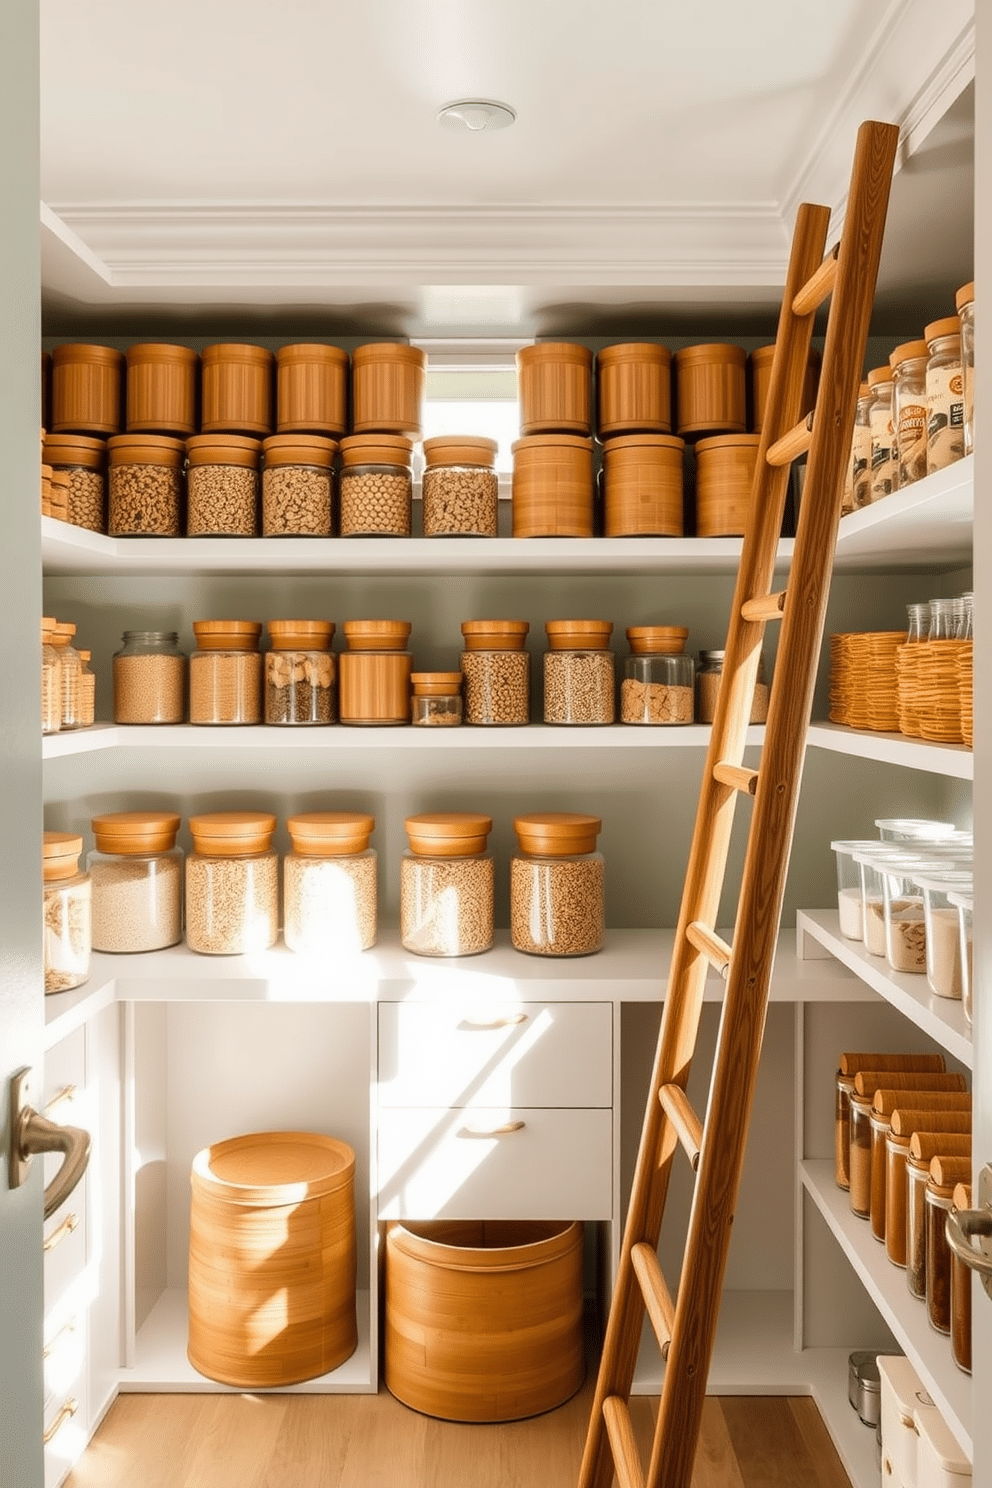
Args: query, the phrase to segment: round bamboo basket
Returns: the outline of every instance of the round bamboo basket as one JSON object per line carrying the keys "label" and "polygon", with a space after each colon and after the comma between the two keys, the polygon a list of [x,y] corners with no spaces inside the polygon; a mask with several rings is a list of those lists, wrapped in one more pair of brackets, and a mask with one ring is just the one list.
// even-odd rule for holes
{"label": "round bamboo basket", "polygon": [[520,429],[522,435],[564,433],[591,436],[592,352],[582,345],[566,342],[542,342],[521,348],[516,354],[520,408]]}
{"label": "round bamboo basket", "polygon": [[347,404],[350,363],[348,353],[337,346],[301,343],[282,347],[276,352],[277,372],[277,428],[279,433],[307,433],[339,437],[347,432]]}
{"label": "round bamboo basket", "polygon": [[[751,352],[748,358],[748,370],[750,386],[751,430],[756,433],[762,432],[775,348],[773,344],[757,348]],[[804,380],[799,419],[803,418],[814,409],[817,395],[822,357],[817,348],[810,348]]]}
{"label": "round bamboo basket", "polygon": [[268,1132],[232,1138],[202,1150],[193,1161],[189,1259],[189,1361],[199,1372],[219,1382],[245,1389],[271,1388],[311,1379],[339,1367],[357,1348],[354,1152],[346,1143],[318,1133]]}
{"label": "round bamboo basket", "polygon": [[560,1405],[578,1391],[584,1379],[582,1316],[583,1232],[581,1222],[453,1221],[388,1225],[386,1241],[385,1290],[385,1381],[392,1394],[411,1408],[442,1419],[466,1422],[502,1422],[538,1414]]}
{"label": "round bamboo basket", "polygon": [[127,376],[126,392],[127,432],[149,432],[180,436],[194,435],[197,431],[197,375],[200,356],[188,346],[141,343],[130,346],[126,354]]}
{"label": "round bamboo basket", "polygon": [[112,348],[87,344],[66,344],[55,348],[52,357],[51,421],[50,432],[88,434],[106,436],[120,433],[122,429],[124,353]]}
{"label": "round bamboo basket", "polygon": [[274,353],[264,348],[250,344],[219,343],[205,348],[202,354],[202,406],[201,429],[202,433],[224,433],[268,436],[272,431]]}
{"label": "round bamboo basket", "polygon": [[371,343],[356,348],[352,357],[352,421],[354,433],[392,433],[416,440],[421,437],[427,358],[424,350],[404,343]]}
{"label": "round bamboo basket", "polygon": [[622,434],[643,433],[671,434],[671,353],[666,347],[653,343],[626,343],[602,349],[596,356],[596,385],[597,431],[601,440]]}
{"label": "round bamboo basket", "polygon": [[703,537],[743,535],[750,506],[752,485],[760,436],[752,434],[740,434],[703,439],[696,445],[696,534]]}
{"label": "round bamboo basket", "polygon": [[607,537],[643,535],[683,536],[683,468],[684,440],[663,434],[633,434],[611,438],[604,443],[604,532]]}
{"label": "round bamboo basket", "polygon": [[512,536],[519,537],[561,536],[590,537],[594,531],[593,439],[565,434],[545,434],[524,437],[513,443],[512,508]]}
{"label": "round bamboo basket", "polygon": [[738,346],[720,343],[699,345],[683,348],[675,353],[677,424],[677,433],[683,437],[724,433],[743,433],[746,429],[746,352]]}

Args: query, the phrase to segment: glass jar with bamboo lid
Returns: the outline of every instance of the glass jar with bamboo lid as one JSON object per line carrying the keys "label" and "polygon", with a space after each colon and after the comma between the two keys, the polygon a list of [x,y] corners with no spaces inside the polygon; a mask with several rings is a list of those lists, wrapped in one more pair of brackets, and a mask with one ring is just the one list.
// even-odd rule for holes
{"label": "glass jar with bamboo lid", "polygon": [[284,911],[284,940],[289,950],[306,955],[350,954],[370,949],[377,939],[377,856],[369,841],[376,824],[373,816],[360,811],[320,811],[292,815],[286,820],[292,846],[283,863]]}
{"label": "glass jar with bamboo lid", "polygon": [[117,537],[148,536],[177,538],[182,535],[185,491],[184,470],[186,454],[184,441],[167,436],[144,434],[124,434],[108,440],[108,534]]}
{"label": "glass jar with bamboo lid", "polygon": [[550,724],[581,725],[607,725],[615,722],[616,710],[615,662],[610,646],[613,622],[598,620],[553,620],[545,623],[549,647],[544,657],[544,722]]}
{"label": "glass jar with bamboo lid", "polygon": [[255,725],[263,721],[262,657],[258,649],[262,626],[260,622],[240,620],[197,620],[192,623],[197,645],[189,658],[190,723],[198,725]]}
{"label": "glass jar with bamboo lid", "polygon": [[898,484],[898,458],[892,406],[893,382],[890,368],[886,366],[869,370],[867,381],[871,390],[871,401],[868,409],[871,438],[871,471],[870,498],[873,503],[896,491]]}
{"label": "glass jar with bamboo lid", "polygon": [[602,827],[601,818],[579,813],[547,812],[522,815],[513,820],[519,848],[513,855],[510,868],[511,942],[516,950],[535,955],[568,957],[592,954],[601,949],[605,933],[605,861],[595,846]]}
{"label": "glass jar with bamboo lid", "polygon": [[266,537],[302,536],[307,537],[326,537],[332,534],[333,469],[338,448],[337,441],[317,435],[280,433],[263,441],[262,500],[262,534]]}
{"label": "glass jar with bamboo lid", "polygon": [[214,433],[198,435],[187,440],[187,535],[191,537],[255,537],[259,528],[260,467],[262,443],[255,438],[233,434]]}
{"label": "glass jar with bamboo lid", "polygon": [[493,819],[487,815],[465,812],[420,814],[406,818],[405,825],[410,845],[401,862],[401,940],[405,949],[422,956],[461,956],[479,954],[491,948],[494,936],[494,860],[487,847]]}
{"label": "glass jar with bamboo lid", "polygon": [[186,717],[187,657],[178,646],[178,632],[126,630],[123,634],[121,648],[114,654],[112,662],[113,718],[115,723],[130,725],[162,725],[183,723]]}
{"label": "glass jar with bamboo lid", "polygon": [[960,287],[956,295],[956,305],[960,326],[964,416],[963,430],[965,455],[974,451],[974,385],[975,363],[975,311],[974,280]]}
{"label": "glass jar with bamboo lid", "polygon": [[79,435],[53,435],[46,436],[43,442],[43,459],[51,468],[68,474],[67,520],[74,525],[98,532],[106,532],[107,446],[105,440]]}
{"label": "glass jar with bamboo lid", "polygon": [[337,722],[336,659],[330,650],[335,628],[334,622],[320,620],[270,620],[269,625],[271,649],[265,656],[264,722],[273,725],[326,725]]}
{"label": "glass jar with bamboo lid", "polygon": [[243,954],[266,949],[275,943],[278,931],[278,854],[270,848],[277,819],[269,813],[257,811],[223,811],[195,815],[188,820],[194,848],[186,860],[186,941],[190,949],[201,954]]}
{"label": "glass jar with bamboo lid", "polygon": [[43,735],[55,733],[61,730],[62,704],[61,662],[58,648],[52,644],[52,635],[57,622],[54,617],[43,617],[41,623],[41,722]]}
{"label": "glass jar with bamboo lid", "polygon": [[496,440],[479,436],[454,435],[435,437],[424,441],[425,468],[422,480],[422,511],[424,537],[471,536],[496,538],[498,531],[498,479],[495,467],[498,445]]}
{"label": "glass jar with bamboo lid", "polygon": [[411,675],[413,690],[411,702],[411,721],[414,726],[425,727],[448,727],[461,725],[463,714],[461,691],[463,673],[459,672],[416,672]]}
{"label": "glass jar with bamboo lid", "polygon": [[620,689],[620,721],[625,724],[668,725],[692,724],[694,716],[694,666],[692,658],[683,651],[689,631],[683,626],[640,626],[627,628],[626,635],[632,652],[623,662],[623,678]]}
{"label": "glass jar with bamboo lid", "polygon": [[43,947],[44,989],[46,995],[72,989],[85,983],[89,976],[92,938],[91,925],[91,883],[89,875],[78,868],[83,846],[82,837],[72,833],[46,831],[43,836],[42,860],[43,874]]}
{"label": "glass jar with bamboo lid", "polygon": [[927,428],[927,468],[930,473],[942,469],[964,456],[964,391],[960,321],[956,314],[928,324],[924,333],[928,349],[926,374]]}
{"label": "glass jar with bamboo lid", "polygon": [[927,401],[926,388],[928,349],[926,340],[915,340],[901,345],[892,352],[889,359],[893,379],[892,418],[898,462],[897,484],[900,490],[927,475]]}
{"label": "glass jar with bamboo lid", "polygon": [[91,819],[95,847],[86,857],[92,884],[93,948],[106,953],[131,953],[150,952],[179,943],[182,937],[182,900],[183,854],[176,844],[180,815],[155,809],[104,813]]}
{"label": "glass jar with bamboo lid", "polygon": [[80,727],[80,683],[82,664],[78,653],[72,643],[76,633],[76,627],[74,623],[57,621],[51,631],[51,644],[58,650],[60,663],[61,707],[61,730],[73,730]]}
{"label": "glass jar with bamboo lid", "polygon": [[530,721],[530,656],[526,649],[529,622],[521,620],[468,620],[461,624],[464,648],[459,661],[464,682],[464,715],[467,724],[486,726],[525,726]]}
{"label": "glass jar with bamboo lid", "polygon": [[412,529],[412,441],[404,435],[383,433],[349,435],[340,442],[341,468],[339,480],[340,506],[340,536],[345,537],[410,537]]}

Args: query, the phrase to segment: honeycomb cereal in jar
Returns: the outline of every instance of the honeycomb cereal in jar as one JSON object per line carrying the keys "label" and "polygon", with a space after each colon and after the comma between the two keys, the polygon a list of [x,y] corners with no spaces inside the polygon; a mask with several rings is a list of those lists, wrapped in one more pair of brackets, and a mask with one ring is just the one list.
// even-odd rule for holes
{"label": "honeycomb cereal in jar", "polygon": [[186,860],[186,942],[197,953],[233,955],[262,950],[274,945],[278,931],[278,855],[270,846],[277,819],[266,812],[232,811],[201,814],[188,820],[194,848]]}
{"label": "honeycomb cereal in jar", "polygon": [[498,527],[498,480],[495,468],[497,441],[482,437],[457,435],[436,437],[424,441],[425,468],[422,485],[422,512],[424,537],[469,535],[496,538]]}
{"label": "honeycomb cereal in jar", "polygon": [[79,870],[79,859],[82,852],[82,837],[69,833],[46,831],[43,836],[42,864],[43,870],[43,955],[44,989],[46,996],[83,985],[89,978],[91,946],[91,882],[88,874]]}
{"label": "honeycomb cereal in jar", "polygon": [[412,441],[401,435],[379,434],[357,434],[341,440],[342,466],[339,485],[341,536],[391,536],[410,537],[412,528]]}
{"label": "honeycomb cereal in jar", "polygon": [[187,461],[187,536],[206,536],[255,537],[258,531],[261,441],[244,436],[214,433],[195,436],[186,441]]}
{"label": "honeycomb cereal in jar", "polygon": [[206,725],[254,725],[262,722],[262,658],[258,648],[262,627],[260,622],[237,620],[202,620],[192,622],[198,648],[190,656],[190,723]]}
{"label": "honeycomb cereal in jar", "polygon": [[513,823],[520,847],[511,860],[510,890],[511,908],[511,941],[515,949],[534,955],[559,956],[589,955],[602,948],[605,930],[605,866],[603,856],[594,849],[601,826],[601,818],[574,813],[551,812],[517,817]]}
{"label": "honeycomb cereal in jar", "polygon": [[262,532],[265,537],[293,536],[326,537],[332,534],[333,467],[338,448],[337,441],[316,435],[278,434],[264,441],[262,484]]}
{"label": "honeycomb cereal in jar", "polygon": [[375,826],[375,818],[362,812],[309,812],[287,818],[292,850],[284,859],[284,938],[288,949],[305,954],[348,954],[372,948],[377,939],[377,855],[368,843]]}
{"label": "honeycomb cereal in jar", "polygon": [[401,862],[401,940],[405,949],[419,955],[448,957],[479,954],[492,946],[494,934],[494,870],[492,854],[486,850],[493,819],[474,813],[429,813],[407,818],[405,824],[410,845]]}
{"label": "honeycomb cereal in jar", "polygon": [[112,536],[145,536],[180,537],[183,529],[185,443],[181,440],[165,436],[126,434],[108,439],[108,533]]}
{"label": "honeycomb cereal in jar", "polygon": [[265,656],[265,723],[277,725],[307,725],[330,724],[337,721],[336,661],[330,649],[335,627],[333,622],[318,620],[273,620],[268,623],[272,648]]}

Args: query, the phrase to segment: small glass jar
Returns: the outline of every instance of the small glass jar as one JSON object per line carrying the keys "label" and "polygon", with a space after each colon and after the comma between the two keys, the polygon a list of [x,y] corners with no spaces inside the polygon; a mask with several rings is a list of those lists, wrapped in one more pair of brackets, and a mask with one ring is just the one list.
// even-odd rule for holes
{"label": "small glass jar", "polygon": [[106,531],[107,446],[104,440],[84,436],[64,435],[47,435],[43,441],[41,458],[53,471],[68,475],[67,519],[71,524],[101,533]]}
{"label": "small glass jar", "polygon": [[[710,723],[714,721],[721,683],[725,658],[725,650],[701,650],[699,654],[699,666],[696,672],[696,720],[701,723]],[[763,724],[767,720],[769,689],[766,679],[764,659],[762,654],[759,658],[757,677],[749,717],[749,724]]]}
{"label": "small glass jar", "polygon": [[96,848],[87,855],[87,866],[92,882],[92,934],[94,950],[110,953],[134,953],[154,951],[179,943],[182,937],[182,899],[183,853],[175,844],[181,817],[161,810],[106,813],[91,820]]}
{"label": "small glass jar", "polygon": [[83,985],[89,977],[91,949],[91,883],[89,875],[78,867],[83,845],[81,836],[47,830],[43,836],[43,946],[44,990],[46,995],[64,991]]}
{"label": "small glass jar", "polygon": [[851,480],[852,509],[859,509],[871,503],[871,432],[869,412],[873,392],[867,382],[863,382],[859,389],[852,443]]}
{"label": "small glass jar", "polygon": [[887,1186],[886,1139],[890,1129],[890,1115],[872,1108],[869,1116],[871,1137],[870,1198],[870,1227],[873,1238],[884,1244],[886,1234],[886,1208]]}
{"label": "small glass jar", "polygon": [[613,627],[612,622],[597,620],[559,620],[546,622],[545,627],[550,648],[544,655],[544,722],[548,724],[583,725],[609,725],[615,722],[615,662],[609,647]]}
{"label": "small glass jar", "polygon": [[951,1330],[951,1301],[950,1250],[946,1237],[946,1221],[953,1204],[953,1194],[956,1181],[949,1183],[940,1181],[945,1177],[943,1169],[953,1164],[934,1157],[931,1161],[930,1174],[925,1189],[926,1263],[926,1294],[928,1321],[933,1330],[948,1335]]}
{"label": "small glass jar", "polygon": [[192,537],[254,537],[258,534],[261,444],[259,440],[235,434],[210,433],[198,435],[186,441],[187,461],[187,536]]}
{"label": "small glass jar", "polygon": [[835,1124],[834,1129],[835,1181],[837,1186],[845,1190],[850,1190],[850,1101],[855,1089],[855,1077],[838,1070],[836,1077],[835,1094]]}
{"label": "small glass jar", "polygon": [[479,954],[491,948],[494,936],[494,859],[486,847],[493,820],[485,815],[458,812],[420,815],[407,818],[405,824],[410,846],[402,858],[400,889],[401,940],[405,949],[419,955],[449,957]]}
{"label": "small glass jar", "polygon": [[412,441],[403,435],[385,434],[356,434],[341,440],[340,507],[340,533],[342,537],[363,536],[387,536],[410,537],[412,528]]}
{"label": "small glass jar", "polygon": [[309,812],[289,817],[287,823],[293,850],[285,857],[283,867],[284,903],[284,942],[289,949],[300,954],[333,956],[364,951],[375,945],[377,936],[377,853],[368,845],[376,820],[363,812]]}
{"label": "small glass jar", "polygon": [[273,620],[268,623],[272,649],[265,656],[264,722],[273,725],[327,725],[337,722],[336,659],[330,650],[335,628],[334,622],[316,620]]}
{"label": "small glass jar", "polygon": [[113,719],[116,724],[178,724],[184,722],[186,714],[187,657],[179,648],[177,632],[124,631],[122,648],[114,654],[112,664],[113,698]]}
{"label": "small glass jar", "polygon": [[95,721],[95,700],[96,678],[90,666],[92,652],[79,648],[78,653],[81,665],[79,684],[79,727],[91,727]]}
{"label": "small glass jar", "polygon": [[973,877],[970,870],[949,870],[932,874],[922,873],[916,877],[916,884],[923,894],[926,943],[926,974],[931,991],[937,996],[950,999],[962,999],[962,967],[958,908],[949,901],[953,891],[973,892]]}
{"label": "small glass jar", "polygon": [[108,532],[110,536],[154,536],[175,538],[182,535],[184,486],[183,473],[186,455],[184,441],[170,437],[145,434],[124,434],[108,439]]}
{"label": "small glass jar", "polygon": [[463,716],[461,690],[462,676],[460,672],[429,672],[412,674],[413,695],[411,701],[411,721],[413,725],[427,727],[448,727],[461,725]]}
{"label": "small glass jar", "polygon": [[513,823],[519,846],[510,863],[511,943],[519,951],[542,956],[582,956],[601,950],[605,933],[605,861],[595,846],[602,824],[600,818],[576,813],[551,812],[517,817]]}
{"label": "small glass jar", "polygon": [[54,617],[43,617],[41,624],[41,722],[43,735],[55,733],[61,730],[62,704],[61,661],[59,651],[52,643],[52,633],[57,622]]}
{"label": "small glass jar", "polygon": [[931,472],[944,468],[964,456],[964,395],[960,322],[956,315],[933,322],[924,331],[929,353],[926,372],[927,421],[927,469]]}
{"label": "small glass jar", "polygon": [[973,912],[974,900],[973,893],[954,890],[948,894],[949,902],[957,908],[958,916],[959,950],[961,969],[962,1010],[969,1027],[972,1027],[974,1000],[973,958]]}
{"label": "small glass jar", "polygon": [[278,854],[270,848],[276,817],[264,812],[223,811],[195,816],[188,820],[194,848],[186,860],[186,943],[192,951],[204,954],[234,955],[260,951],[274,945],[278,931]]}
{"label": "small glass jar", "polygon": [[632,652],[624,661],[620,693],[620,722],[626,724],[657,725],[690,725],[694,718],[694,664],[691,656],[685,654],[683,648],[689,632],[685,627],[660,626],[628,627],[625,633]]}
{"label": "small glass jar", "polygon": [[464,435],[434,437],[424,441],[425,468],[422,481],[422,506],[424,537],[467,536],[496,537],[498,530],[498,479],[495,468],[498,445],[494,439]]}
{"label": "small glass jar", "polygon": [[77,627],[70,622],[57,622],[51,632],[51,643],[58,652],[60,663],[61,707],[61,729],[65,731],[80,728],[80,682],[82,666],[79,655],[72,643]]}
{"label": "small glass jar", "polygon": [[460,657],[460,665],[464,683],[464,710],[466,724],[486,726],[524,726],[530,721],[530,656],[525,648],[530,622],[519,620],[473,620],[462,622],[461,629],[465,648]]}
{"label": "small glass jar", "polygon": [[385,620],[345,621],[342,628],[348,648],[339,656],[339,711],[341,724],[364,726],[390,726],[409,725],[411,716],[410,692],[413,656],[405,647],[413,628],[410,622]]}
{"label": "small glass jar", "polygon": [[333,468],[338,448],[337,441],[317,435],[281,433],[266,439],[263,445],[262,500],[262,532],[265,537],[301,536],[308,537],[326,537],[332,534]]}
{"label": "small glass jar", "polygon": [[960,287],[956,294],[956,305],[960,326],[964,416],[964,454],[972,453],[974,449],[974,381],[975,363],[974,304],[974,281]]}
{"label": "small glass jar", "polygon": [[[957,1367],[967,1374],[972,1373],[972,1300],[971,1269],[952,1251],[950,1255],[950,1299],[952,1356]],[[971,1186],[966,1183],[958,1183],[953,1190],[952,1210],[959,1213],[971,1209]]]}
{"label": "small glass jar", "polygon": [[872,368],[867,380],[871,390],[871,401],[869,407],[869,422],[871,437],[871,463],[870,500],[873,504],[897,489],[898,465],[892,406],[893,385],[890,368]]}
{"label": "small glass jar", "polygon": [[906,1165],[909,1155],[910,1135],[893,1133],[890,1126],[885,1139],[886,1184],[885,1189],[885,1244],[887,1257],[895,1265],[901,1268],[906,1266],[907,1204],[908,1198]]}
{"label": "small glass jar", "polygon": [[231,620],[193,621],[197,647],[190,657],[190,724],[242,726],[262,723],[262,657],[258,649],[262,626],[260,622]]}
{"label": "small glass jar", "polygon": [[851,1211],[860,1218],[869,1219],[871,1212],[871,1186],[872,1164],[871,1119],[873,1092],[863,1096],[854,1091],[850,1097],[850,1119],[849,1200]]}
{"label": "small glass jar", "polygon": [[889,357],[893,381],[892,407],[898,457],[898,489],[904,488],[927,475],[927,410],[926,389],[928,350],[926,340],[915,340],[897,347]]}

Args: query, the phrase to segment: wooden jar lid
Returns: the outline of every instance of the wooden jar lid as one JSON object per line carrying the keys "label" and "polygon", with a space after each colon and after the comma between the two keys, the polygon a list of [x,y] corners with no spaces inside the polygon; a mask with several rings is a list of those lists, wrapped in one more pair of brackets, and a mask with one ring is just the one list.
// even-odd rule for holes
{"label": "wooden jar lid", "polygon": [[296,650],[329,651],[335,631],[335,623],[322,620],[270,620],[268,624],[271,646],[275,651]]}
{"label": "wooden jar lid", "polygon": [[681,348],[674,353],[674,361],[679,369],[707,363],[729,363],[744,368],[748,354],[739,346],[727,343],[706,343]]}
{"label": "wooden jar lid", "polygon": [[246,811],[221,811],[189,817],[189,827],[195,850],[203,855],[226,857],[245,856],[267,851],[276,825],[276,817],[270,813]]}
{"label": "wooden jar lid", "polygon": [[416,855],[447,857],[467,856],[485,851],[493,824],[491,816],[466,812],[428,813],[406,818],[404,823],[411,849]]}
{"label": "wooden jar lid", "polygon": [[940,318],[924,327],[924,336],[927,343],[942,337],[960,335],[960,322],[957,316]]}
{"label": "wooden jar lid", "polygon": [[279,366],[287,365],[297,362],[309,364],[322,362],[347,367],[349,363],[349,353],[338,346],[321,343],[295,343],[279,348],[276,353],[276,361]]}
{"label": "wooden jar lid", "polygon": [[666,366],[671,364],[672,352],[664,345],[648,342],[627,342],[613,345],[602,349],[596,353],[595,359],[597,371],[617,363],[628,362],[640,363],[651,362]]}
{"label": "wooden jar lid", "polygon": [[54,831],[44,831],[43,836],[43,879],[47,882],[73,877],[78,870],[78,862],[83,846],[83,839],[79,835]]}
{"label": "wooden jar lid", "polygon": [[952,1202],[955,1209],[960,1212],[971,1208],[971,1195],[972,1191],[970,1183],[961,1182],[956,1185],[954,1189]]}
{"label": "wooden jar lid", "polygon": [[613,623],[601,620],[553,620],[545,623],[545,629],[551,650],[569,650],[573,649],[604,650],[608,648],[613,629]]}
{"label": "wooden jar lid", "polygon": [[515,456],[520,452],[547,450],[557,447],[561,447],[571,450],[581,450],[591,453],[593,448],[593,439],[588,436],[563,433],[543,433],[523,436],[511,444],[511,451]]}
{"label": "wooden jar lid", "polygon": [[683,652],[688,633],[688,627],[668,626],[643,626],[627,628],[626,635],[633,654],[679,654]]}
{"label": "wooden jar lid", "polygon": [[173,849],[181,817],[173,812],[152,811],[127,811],[101,814],[92,818],[91,823],[96,848],[101,852],[124,854],[139,854],[165,851]]}
{"label": "wooden jar lid", "polygon": [[774,357],[775,342],[755,348],[748,354],[748,358],[753,368],[762,369],[771,365]]}
{"label": "wooden jar lid", "polygon": [[972,1165],[971,1157],[945,1154],[936,1154],[930,1160],[930,1181],[933,1186],[950,1194],[957,1185],[970,1181]]}
{"label": "wooden jar lid", "polygon": [[67,434],[46,435],[43,441],[42,457],[46,464],[57,467],[74,466],[89,469],[102,470],[107,461],[107,441],[87,436]]}
{"label": "wooden jar lid", "polygon": [[524,814],[514,819],[514,827],[521,850],[530,853],[552,856],[570,856],[593,852],[602,826],[601,818],[585,814],[562,812]]}
{"label": "wooden jar lid", "polygon": [[351,651],[403,651],[412,631],[411,622],[388,620],[354,620],[343,622],[342,630]]}
{"label": "wooden jar lid", "polygon": [[135,433],[112,436],[107,442],[110,466],[141,464],[166,466],[178,469],[182,467],[186,454],[185,441],[167,436]]}
{"label": "wooden jar lid", "polygon": [[916,340],[899,345],[890,353],[889,360],[890,368],[894,371],[897,366],[904,361],[914,359],[926,358],[928,354],[928,348],[926,340]]}
{"label": "wooden jar lid", "polygon": [[954,1133],[943,1130],[935,1130],[923,1129],[912,1133],[910,1137],[909,1154],[910,1158],[917,1166],[928,1165],[936,1156],[971,1156],[972,1132]]}
{"label": "wooden jar lid", "polygon": [[727,449],[738,448],[752,449],[757,450],[762,435],[750,433],[732,433],[708,437],[697,441],[695,446],[697,455],[701,452],[705,455],[711,452]]}
{"label": "wooden jar lid", "polygon": [[518,368],[547,363],[572,363],[591,372],[593,361],[593,354],[588,348],[578,343],[554,341],[541,341],[522,347],[516,351],[516,363]]}
{"label": "wooden jar lid", "polygon": [[219,433],[209,433],[194,436],[186,441],[186,450],[190,467],[221,465],[258,469],[262,450],[262,441],[248,436]]}
{"label": "wooden jar lid", "polygon": [[460,691],[462,680],[462,672],[419,672],[411,674],[411,681],[415,695],[420,697],[445,696],[457,696]]}
{"label": "wooden jar lid", "polygon": [[191,1173],[191,1185],[217,1200],[238,1205],[262,1208],[293,1205],[326,1196],[352,1183],[356,1160],[353,1149],[344,1141],[322,1134],[302,1132],[263,1132],[227,1139],[201,1151],[194,1157]]}
{"label": "wooden jar lid", "polygon": [[451,435],[438,436],[424,440],[423,449],[427,466],[438,465],[474,465],[486,467],[494,467],[499,441],[483,436]]}
{"label": "wooden jar lid", "polygon": [[972,281],[958,288],[955,297],[956,309],[960,312],[965,306],[973,302],[975,298],[975,283]]}
{"label": "wooden jar lid", "polygon": [[412,366],[427,369],[427,353],[422,349],[403,342],[383,342],[381,343],[367,343],[355,348],[352,354],[352,364],[354,368],[382,362],[405,362]]}
{"label": "wooden jar lid", "polygon": [[901,1105],[896,1106],[890,1114],[890,1126],[893,1133],[908,1139],[916,1132],[937,1132],[966,1133],[972,1130],[972,1114],[969,1096],[967,1106],[960,1106],[956,1108],[932,1107],[908,1096]]}
{"label": "wooden jar lid", "polygon": [[252,344],[236,343],[217,343],[205,348],[201,355],[202,365],[207,366],[219,363],[239,363],[264,367],[268,367],[274,364],[275,358],[273,352],[265,348]]}
{"label": "wooden jar lid", "polygon": [[67,645],[76,634],[77,628],[75,624],[71,622],[62,622],[56,621],[52,628],[52,636],[53,640],[56,645]]}
{"label": "wooden jar lid", "polygon": [[353,434],[341,440],[340,447],[342,462],[345,467],[370,464],[382,464],[408,467],[412,462],[413,441],[404,435],[384,433]]}
{"label": "wooden jar lid", "polygon": [[658,433],[634,433],[611,436],[603,440],[604,457],[608,457],[618,451],[635,449],[652,450],[676,450],[681,453],[685,448],[685,440],[677,436]]}
{"label": "wooden jar lid", "polygon": [[[879,1090],[903,1090],[963,1091],[967,1088],[965,1078],[961,1074],[924,1071],[872,1071],[860,1070],[855,1077],[855,1087],[859,1095],[872,1095]],[[855,853],[855,860],[860,861],[859,855]]]}
{"label": "wooden jar lid", "polygon": [[471,620],[462,622],[461,627],[465,648],[469,651],[492,650],[505,650],[520,651],[524,650],[529,629],[529,622],[520,620]]}
{"label": "wooden jar lid", "polygon": [[276,434],[264,440],[262,446],[265,468],[292,465],[308,465],[331,469],[339,447],[338,441],[322,436],[299,433]]}
{"label": "wooden jar lid", "polygon": [[870,388],[874,388],[880,384],[892,381],[891,367],[885,366],[869,370],[867,377],[867,383]]}
{"label": "wooden jar lid", "polygon": [[41,626],[42,636],[45,640],[49,639],[54,631],[57,621],[54,617],[41,617]]}
{"label": "wooden jar lid", "polygon": [[200,620],[193,622],[192,628],[200,650],[210,650],[257,651],[262,629],[261,622],[237,620]]}
{"label": "wooden jar lid", "polygon": [[946,1066],[944,1056],[940,1054],[897,1054],[854,1051],[841,1052],[839,1060],[839,1074],[853,1077],[862,1070],[887,1070],[903,1072],[944,1072]]}
{"label": "wooden jar lid", "polygon": [[53,367],[79,363],[95,364],[100,363],[112,367],[123,367],[125,360],[124,353],[117,349],[95,344],[83,343],[61,344],[52,352],[52,363]]}
{"label": "wooden jar lid", "polygon": [[193,349],[184,345],[160,343],[135,343],[129,347],[126,353],[126,360],[128,367],[137,364],[154,362],[192,367],[199,361],[199,354]]}
{"label": "wooden jar lid", "polygon": [[375,817],[366,813],[342,811],[299,813],[287,818],[287,825],[294,852],[306,856],[321,857],[356,854],[367,850],[371,834],[375,827]]}

